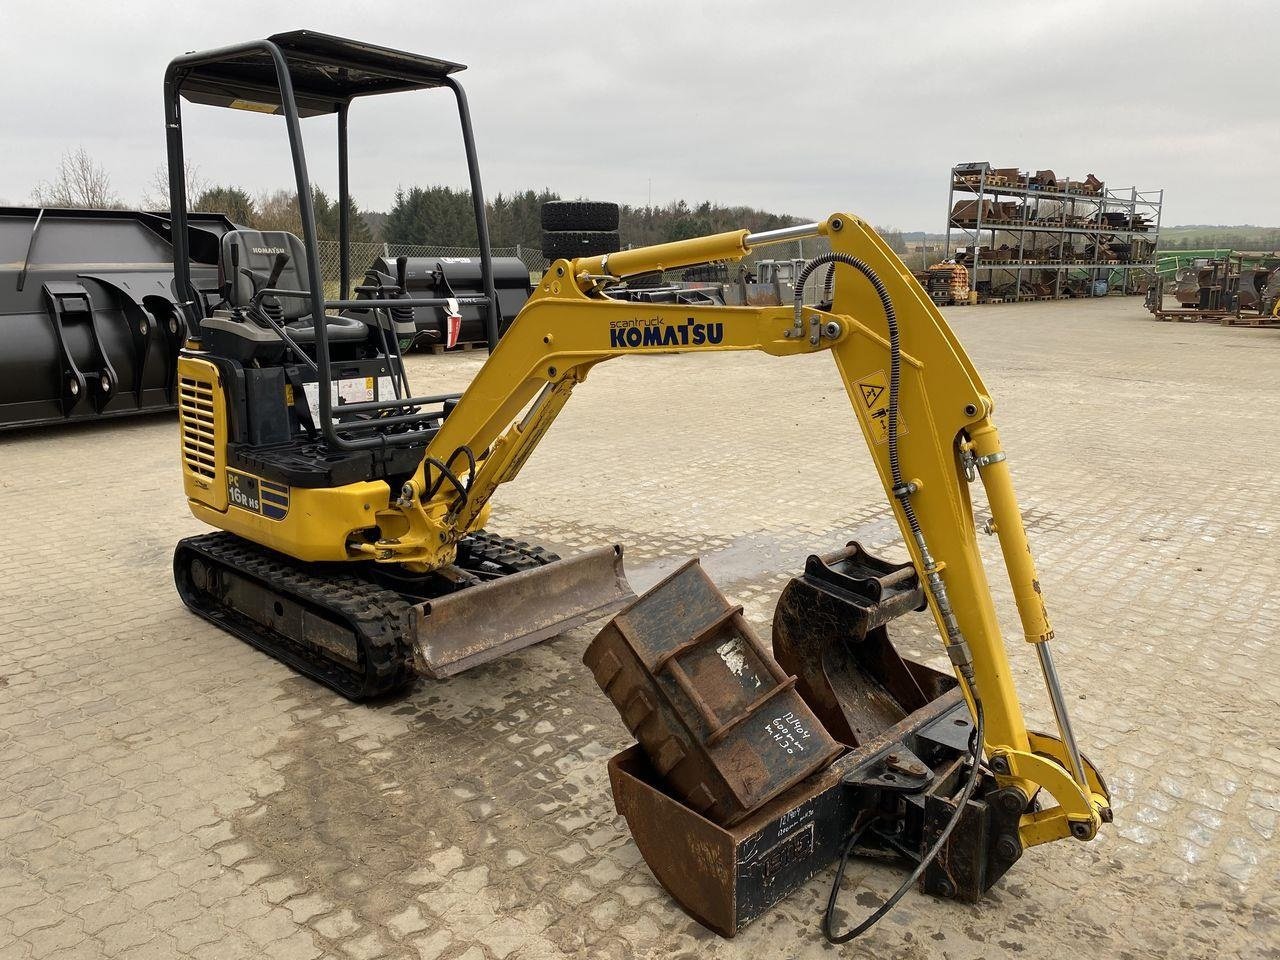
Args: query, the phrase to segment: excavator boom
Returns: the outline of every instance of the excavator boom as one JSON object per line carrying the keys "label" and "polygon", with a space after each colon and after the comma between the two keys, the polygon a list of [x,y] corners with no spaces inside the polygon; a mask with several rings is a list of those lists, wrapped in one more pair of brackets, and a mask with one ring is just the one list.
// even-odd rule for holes
{"label": "excavator boom", "polygon": [[[843,213],[818,224],[753,236],[741,231],[551,265],[533,295],[427,447],[424,461],[381,529],[397,530],[389,539],[362,546],[375,557],[431,567],[447,562],[452,544],[478,524],[496,487],[514,478],[576,388],[595,364],[630,354],[757,350],[777,357],[830,352],[916,568],[927,586],[926,598],[959,676],[969,671],[986,711],[986,753],[1003,786],[1014,786],[1030,797],[1043,787],[1059,806],[1024,818],[1022,838],[1028,846],[1067,836],[1090,839],[1110,816],[1109,799],[1076,744],[1050,648],[1053,636],[986,387],[939,311],[868,223]],[[733,307],[627,302],[605,294],[618,276],[746,255],[755,246],[792,238],[805,231],[828,238],[834,271],[831,302],[820,307]],[[981,479],[1027,643],[1035,647],[1058,728],[1057,738],[1030,739],[980,555],[969,485]],[[433,473],[431,463],[459,463],[462,450],[477,459],[474,479],[465,498]]]}

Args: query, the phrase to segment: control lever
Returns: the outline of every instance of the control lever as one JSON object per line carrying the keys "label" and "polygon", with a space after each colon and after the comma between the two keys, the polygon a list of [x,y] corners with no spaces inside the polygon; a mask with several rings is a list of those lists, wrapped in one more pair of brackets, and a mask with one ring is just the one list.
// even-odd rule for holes
{"label": "control lever", "polygon": [[396,280],[402,295],[407,294],[407,276],[408,256],[399,256],[396,260]]}
{"label": "control lever", "polygon": [[278,282],[290,258],[288,254],[282,251],[276,255],[271,272],[265,286],[267,289],[274,288]]}
{"label": "control lever", "polygon": [[220,293],[224,300],[230,301],[232,288],[239,273],[239,246],[233,243],[230,247],[231,271],[230,276],[224,278],[224,286]]}

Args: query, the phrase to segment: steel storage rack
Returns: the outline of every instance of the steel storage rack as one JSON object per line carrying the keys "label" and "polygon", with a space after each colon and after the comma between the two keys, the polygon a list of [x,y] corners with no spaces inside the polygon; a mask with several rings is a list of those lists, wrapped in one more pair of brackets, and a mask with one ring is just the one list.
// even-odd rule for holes
{"label": "steel storage rack", "polygon": [[945,248],[969,271],[970,287],[984,300],[1045,299],[1096,295],[1104,282],[1106,290],[1141,293],[1153,280],[1164,190],[1112,189],[1091,173],[1082,180],[1058,179],[1051,169],[1025,173],[1015,168],[995,168],[985,162],[958,164],[951,169]]}

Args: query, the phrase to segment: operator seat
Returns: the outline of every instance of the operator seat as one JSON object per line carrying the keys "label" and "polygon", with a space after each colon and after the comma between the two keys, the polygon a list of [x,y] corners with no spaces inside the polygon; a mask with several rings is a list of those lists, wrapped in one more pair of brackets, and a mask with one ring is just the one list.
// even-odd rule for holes
{"label": "operator seat", "polygon": [[[310,279],[305,248],[299,237],[285,231],[231,230],[222,236],[219,262],[220,278],[227,304],[234,308],[248,308],[258,290],[268,287],[279,254],[288,257],[275,282],[270,284],[272,289],[308,291]],[[271,317],[286,327],[294,340],[300,343],[314,342],[315,334],[311,320],[311,302],[309,297],[284,297],[266,296],[261,305]],[[368,325],[356,318],[326,314],[326,333],[330,342],[352,342],[366,339],[370,332]]]}

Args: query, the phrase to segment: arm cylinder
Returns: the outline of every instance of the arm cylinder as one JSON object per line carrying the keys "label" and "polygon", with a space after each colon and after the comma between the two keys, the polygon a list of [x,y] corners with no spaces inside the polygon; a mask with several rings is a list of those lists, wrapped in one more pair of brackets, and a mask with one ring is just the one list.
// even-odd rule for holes
{"label": "arm cylinder", "polygon": [[824,224],[808,223],[753,234],[743,230],[643,247],[601,256],[574,259],[574,274],[609,275],[620,277],[722,260],[738,261],[757,246],[786,242],[818,235],[823,232]]}
{"label": "arm cylinder", "polygon": [[988,423],[971,431],[975,454],[980,457],[1000,454],[1001,458],[985,465],[979,471],[992,513],[998,539],[1005,562],[1025,637],[1029,642],[1038,643],[1053,639],[1053,630],[1049,622],[1037,573],[1016,499],[1007,463],[1003,458],[997,430]]}
{"label": "arm cylinder", "polygon": [[715,235],[648,246],[601,256],[578,258],[573,261],[574,276],[584,273],[597,276],[607,274],[617,277],[633,275],[720,260],[739,260],[749,252],[750,248],[745,242],[749,232],[744,229]]}

